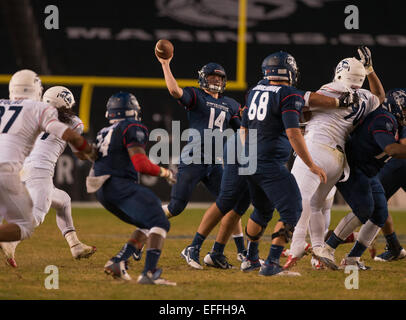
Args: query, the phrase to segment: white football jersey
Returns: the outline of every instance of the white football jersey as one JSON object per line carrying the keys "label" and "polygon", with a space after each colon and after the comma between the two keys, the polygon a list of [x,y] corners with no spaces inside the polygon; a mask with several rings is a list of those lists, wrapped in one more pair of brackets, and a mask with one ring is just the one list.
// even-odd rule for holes
{"label": "white football jersey", "polygon": [[337,98],[344,92],[351,90],[355,91],[360,97],[359,107],[355,108],[347,108],[333,109],[317,108],[311,107],[312,117],[306,125],[305,134],[306,139],[324,144],[334,148],[338,145],[343,147],[348,136],[360,121],[364,119],[368,114],[376,109],[380,105],[379,98],[366,89],[348,89],[342,82],[331,82],[321,87],[317,93],[327,96]]}
{"label": "white football jersey", "polygon": [[[34,147],[30,154],[26,159],[24,163],[24,171],[29,168],[39,168],[48,170],[51,175],[53,175],[56,164],[59,157],[64,151],[67,144],[65,141],[55,136],[55,135],[44,132],[37,137]],[[83,132],[83,124],[79,117],[75,116],[72,119],[72,123],[68,125],[71,129],[82,135]]]}
{"label": "white football jersey", "polygon": [[49,124],[54,121],[58,121],[58,117],[57,110],[53,107],[42,102],[27,99],[21,100],[14,100],[0,99],[0,163],[5,162],[9,162],[16,163],[21,166],[33,147],[35,141],[41,131],[46,131]]}

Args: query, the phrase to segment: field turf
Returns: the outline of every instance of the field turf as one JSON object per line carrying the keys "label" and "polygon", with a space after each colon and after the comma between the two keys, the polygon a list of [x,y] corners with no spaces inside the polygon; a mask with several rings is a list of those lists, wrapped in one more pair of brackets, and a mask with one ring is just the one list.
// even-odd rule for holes
{"label": "field turf", "polygon": [[[389,263],[383,263],[372,261],[367,251],[363,257],[367,265],[371,266],[372,270],[359,272],[359,289],[346,290],[344,283],[347,276],[343,270],[337,271],[324,270],[320,271],[313,270],[310,265],[310,256],[304,257],[293,270],[301,273],[301,277],[261,277],[256,272],[244,273],[239,270],[239,263],[236,258],[236,250],[232,238],[226,248],[225,253],[236,268],[231,270],[222,270],[205,267],[203,271],[190,268],[180,256],[180,251],[191,242],[204,211],[197,209],[189,209],[179,216],[171,220],[171,226],[159,264],[164,270],[163,277],[177,282],[177,287],[146,286],[114,280],[103,273],[103,266],[108,259],[118,252],[133,230],[132,226],[124,223],[103,209],[84,209],[74,208],[73,215],[79,237],[84,243],[97,246],[97,251],[91,258],[78,261],[74,260],[67,245],[56,225],[54,211],[50,212],[41,226],[37,228],[31,239],[22,242],[16,250],[17,269],[12,269],[3,262],[0,263],[0,299],[97,299],[117,300],[235,300],[306,299],[373,299],[406,299],[406,259]],[[406,212],[392,211],[399,239],[406,245]],[[59,289],[46,289],[44,283],[49,274],[43,273],[48,265],[57,266],[59,274]],[[266,258],[270,244],[270,235],[274,224],[278,217],[276,212],[274,217],[260,245],[260,256]],[[139,262],[131,261],[129,273],[136,280],[143,267],[144,258]],[[201,252],[201,263],[204,256],[210,249],[214,240],[215,231],[206,241]],[[339,247],[335,256],[338,261],[351,249],[351,243]],[[334,228],[346,212],[333,211],[331,224]],[[382,252],[385,244],[381,233],[377,240],[378,253]],[[248,218],[247,213],[243,218],[243,226]],[[281,264],[286,260],[282,257]],[[0,259],[4,258],[0,252]]]}

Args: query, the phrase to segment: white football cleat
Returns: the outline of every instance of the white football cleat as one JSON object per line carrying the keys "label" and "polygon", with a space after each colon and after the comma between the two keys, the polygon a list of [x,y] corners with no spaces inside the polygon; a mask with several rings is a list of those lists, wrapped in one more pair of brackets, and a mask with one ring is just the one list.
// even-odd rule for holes
{"label": "white football cleat", "polygon": [[14,255],[15,255],[15,251],[16,247],[20,241],[13,241],[11,242],[0,242],[0,246],[3,251],[5,255],[7,264],[14,268],[17,268],[17,263],[16,263]]}
{"label": "white football cleat", "polygon": [[326,266],[333,270],[338,270],[338,266],[335,263],[335,258],[334,254],[335,250],[328,245],[326,243],[325,247],[317,247],[313,248],[313,256],[319,260]]}
{"label": "white football cleat", "polygon": [[156,269],[155,272],[148,271],[147,274],[143,273],[138,277],[137,282],[139,284],[160,285],[177,286],[176,282],[174,282],[164,279],[160,277],[162,273],[162,269]]}
{"label": "white football cleat", "polygon": [[340,264],[340,269],[345,269],[346,266],[355,266],[359,269],[357,270],[369,270],[372,268],[370,267],[365,265],[360,259],[360,257],[351,257],[345,256],[347,257],[343,258]]}
{"label": "white football cleat", "polygon": [[88,258],[93,255],[96,251],[96,247],[87,245],[82,243],[81,243],[77,245],[71,248],[70,248],[73,258],[78,260],[84,258]]}
{"label": "white football cleat", "polygon": [[117,279],[121,279],[127,281],[132,281],[132,280],[131,276],[127,273],[127,270],[126,261],[121,261],[117,263],[112,261],[113,260],[109,260],[105,265],[104,267],[104,271],[107,275],[111,275],[113,278]]}

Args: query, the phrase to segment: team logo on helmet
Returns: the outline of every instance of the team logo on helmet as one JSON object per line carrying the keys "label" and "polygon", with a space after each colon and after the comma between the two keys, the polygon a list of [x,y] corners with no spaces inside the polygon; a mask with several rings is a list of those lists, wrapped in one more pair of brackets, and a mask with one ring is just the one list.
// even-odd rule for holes
{"label": "team logo on helmet", "polygon": [[348,62],[349,61],[343,60],[337,65],[336,72],[337,73],[339,73],[343,71],[344,70],[350,71],[350,66]]}
{"label": "team logo on helmet", "polygon": [[60,92],[59,92],[57,96],[58,97],[59,97],[64,100],[64,101],[67,105],[71,105],[72,101],[72,97],[71,93],[65,90],[64,90]]}

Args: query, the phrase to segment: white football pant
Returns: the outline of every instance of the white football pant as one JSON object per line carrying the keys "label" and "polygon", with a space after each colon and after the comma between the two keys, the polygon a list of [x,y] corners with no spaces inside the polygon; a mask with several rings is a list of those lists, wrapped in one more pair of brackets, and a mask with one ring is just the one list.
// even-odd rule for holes
{"label": "white football pant", "polygon": [[[321,236],[324,240],[325,222],[323,218],[323,209],[326,205],[326,200],[329,194],[342,175],[344,170],[345,162],[345,157],[344,153],[336,149],[326,145],[306,140],[306,144],[315,164],[323,169],[327,176],[327,183],[321,183],[319,176],[311,172],[307,166],[300,157],[296,157],[293,167],[291,171],[297,182],[301,193],[303,210],[300,218],[295,228],[290,249],[291,254],[296,257],[301,257],[304,252],[306,234],[309,226],[309,221],[312,214],[316,215],[322,225]],[[321,231],[313,230],[316,233]]]}
{"label": "white football pant", "polygon": [[20,180],[19,172],[22,167],[16,163],[0,163],[0,220],[4,219],[9,223],[14,223],[21,229],[21,240],[28,238],[33,233],[35,222],[32,213],[33,207],[33,203],[27,190],[23,183]]}
{"label": "white football pant", "polygon": [[33,214],[35,222],[35,227],[39,226],[44,220],[46,215],[51,207],[56,210],[56,220],[58,227],[64,236],[67,232],[75,230],[71,213],[71,198],[65,191],[55,188],[53,184],[52,176],[49,175],[49,171],[36,168],[30,170],[27,180],[25,180],[25,184],[31,196],[33,203]]}

